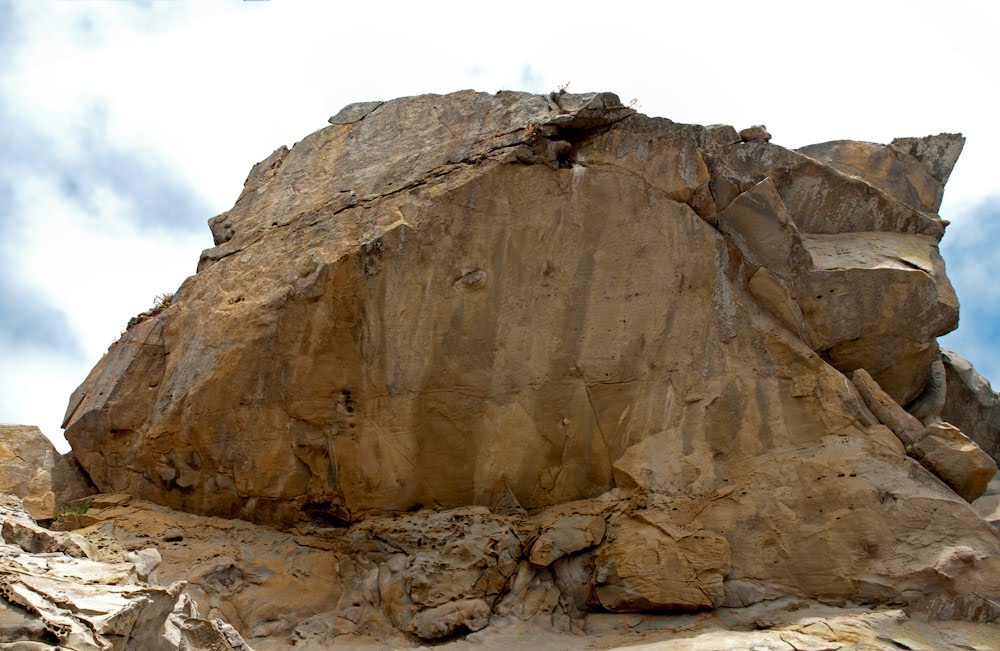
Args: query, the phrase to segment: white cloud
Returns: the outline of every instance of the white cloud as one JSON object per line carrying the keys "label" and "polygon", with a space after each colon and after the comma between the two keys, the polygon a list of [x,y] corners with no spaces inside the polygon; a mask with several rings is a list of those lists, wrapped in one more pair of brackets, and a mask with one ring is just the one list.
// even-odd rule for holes
{"label": "white cloud", "polygon": [[46,351],[31,349],[12,349],[0,347],[0,353],[3,357],[3,371],[0,375],[0,422],[8,424],[30,424],[39,426],[62,452],[69,448],[62,435],[61,422],[71,393],[86,375],[92,362],[85,363]]}
{"label": "white cloud", "polygon": [[123,315],[133,315],[149,307],[156,293],[175,290],[181,280],[194,272],[198,251],[212,244],[204,234],[181,234],[163,229],[139,230],[129,216],[130,205],[106,188],[91,188],[93,212],[84,214],[77,205],[65,201],[49,179],[22,177],[16,193],[17,203],[31,228],[22,229],[18,249],[21,253],[14,262],[24,285],[44,296],[49,304],[57,306],[65,313],[73,329],[79,336],[85,354],[95,362],[124,327]]}

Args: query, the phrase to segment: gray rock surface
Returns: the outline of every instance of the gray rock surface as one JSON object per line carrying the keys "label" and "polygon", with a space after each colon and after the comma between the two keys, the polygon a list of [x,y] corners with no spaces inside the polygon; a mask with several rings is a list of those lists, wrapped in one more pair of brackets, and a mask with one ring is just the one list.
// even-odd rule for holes
{"label": "gray rock surface", "polygon": [[890,143],[893,147],[912,156],[928,167],[932,174],[936,178],[943,184],[947,183],[953,169],[964,147],[965,139],[961,134],[942,133],[934,136],[897,138]]}
{"label": "gray rock surface", "polygon": [[942,351],[941,358],[944,364],[946,383],[946,395],[941,414],[941,418],[956,425],[996,461],[1000,462],[1000,396],[993,390],[988,380],[976,371],[971,362],[953,351]]}

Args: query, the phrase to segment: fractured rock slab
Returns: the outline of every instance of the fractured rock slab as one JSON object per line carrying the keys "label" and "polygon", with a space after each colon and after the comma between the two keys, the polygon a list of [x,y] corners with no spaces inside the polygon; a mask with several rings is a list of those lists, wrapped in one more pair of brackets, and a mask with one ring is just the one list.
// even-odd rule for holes
{"label": "fractured rock slab", "polygon": [[97,553],[79,534],[52,533],[35,526],[17,498],[9,495],[0,495],[0,520],[4,540],[0,549],[0,643],[14,643],[13,648],[64,648],[82,651],[104,651],[113,648],[159,651],[253,651],[232,627],[221,621],[198,620],[196,606],[181,594],[185,586],[181,581],[166,587],[148,584],[138,579],[136,565],[129,563],[107,563],[92,559]]}
{"label": "fractured rock slab", "polygon": [[594,574],[591,587],[592,601],[601,608],[616,612],[661,610],[676,612],[696,611],[721,606],[724,600],[723,579],[729,574],[731,562],[729,546],[725,538],[713,532],[685,530],[680,528],[658,526],[648,521],[630,518],[616,523],[609,542],[594,557]]}
{"label": "fractured rock slab", "polygon": [[926,436],[913,446],[914,453],[921,463],[950,486],[967,501],[972,502],[981,496],[997,471],[997,463],[958,429],[949,423],[940,422],[928,426]]}

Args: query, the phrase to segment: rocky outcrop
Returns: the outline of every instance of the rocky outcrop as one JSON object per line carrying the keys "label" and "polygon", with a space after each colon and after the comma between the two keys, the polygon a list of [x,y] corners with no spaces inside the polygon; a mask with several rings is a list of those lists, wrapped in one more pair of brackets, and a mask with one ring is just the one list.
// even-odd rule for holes
{"label": "rocky outcrop", "polygon": [[930,213],[937,213],[940,207],[945,185],[964,146],[965,139],[959,134],[942,134],[925,138],[898,138],[888,145],[849,141],[834,141],[800,148],[799,152],[828,164],[843,173],[871,184],[902,203]]}
{"label": "rocky outcrop", "polygon": [[141,575],[150,571],[149,559],[159,559],[154,549],[148,550],[142,563],[119,562],[107,563],[94,560],[98,552],[80,534],[51,532],[38,526],[24,510],[19,499],[10,495],[0,495],[0,526],[3,530],[0,545],[0,648],[40,650],[45,649],[68,649],[76,651],[106,651],[113,648],[125,651],[252,651],[233,628],[222,621],[199,619],[195,604],[182,594],[183,581],[164,587],[148,584]]}
{"label": "rocky outcrop", "polygon": [[953,351],[943,351],[941,356],[945,372],[945,396],[940,413],[942,418],[958,426],[963,432],[996,461],[1000,464],[1000,397],[992,388],[988,380],[978,373],[969,361]]}
{"label": "rocky outcrop", "polygon": [[12,494],[22,499],[25,508],[33,518],[40,520],[50,520],[54,518],[58,507],[95,491],[71,453],[61,456],[51,443],[36,426],[0,424],[0,493]]}
{"label": "rocky outcrop", "polygon": [[[277,531],[245,562],[246,542],[195,554],[182,566],[199,602],[211,604],[255,644],[281,633],[308,645],[347,634],[440,640],[489,627],[506,618],[545,617],[570,631],[594,612],[697,612],[791,597],[860,604],[901,604],[934,615],[991,621],[1000,587],[1000,538],[967,503],[986,474],[953,435],[917,462],[905,449],[926,439],[926,425],[900,408],[925,393],[939,354],[935,337],[955,327],[959,307],[936,246],[946,225],[933,211],[953,148],[941,139],[884,150],[840,144],[794,152],[772,143],[766,130],[678,124],[637,114],[609,94],[467,93],[351,105],[291,149],[282,148],[254,167],[234,208],[210,221],[215,243],[166,308],[128,329],[69,400],[65,424],[77,457],[99,488],[213,518],[211,527],[245,542],[263,530],[238,518],[301,533],[293,542]],[[172,525],[174,515],[148,520],[145,534],[193,549],[191,525]],[[88,536],[119,540],[136,514],[99,520],[78,519]],[[291,597],[307,589],[307,579],[280,569],[305,565],[329,580],[308,606]],[[904,173],[909,190],[889,182]]]}
{"label": "rocky outcrop", "polygon": [[852,379],[858,391],[875,417],[892,431],[904,446],[905,450],[964,499],[972,502],[982,495],[998,470],[996,462],[974,442],[953,425],[936,418],[926,427],[887,395],[866,371],[859,369],[854,372]]}
{"label": "rocky outcrop", "polygon": [[[517,633],[508,648],[577,648],[581,638],[564,636],[586,632],[595,643],[604,631],[607,646],[628,647],[653,632],[690,632],[696,620],[708,640],[740,638],[733,629],[774,629],[773,640],[794,630],[806,640],[819,633],[803,626],[801,618],[811,611],[828,642],[858,642],[836,623],[855,616],[889,618],[896,626],[875,628],[872,633],[904,641],[903,631],[914,627],[900,611],[825,607],[813,601],[783,596],[787,588],[770,587],[749,576],[734,578],[725,537],[701,526],[697,514],[706,501],[679,502],[655,496],[623,499],[625,492],[550,508],[531,516],[494,514],[481,507],[374,517],[348,529],[310,525],[283,532],[245,522],[182,513],[121,495],[94,496],[87,526],[75,532],[100,562],[138,574],[149,571],[129,549],[157,548],[156,578],[165,584],[187,581],[183,599],[195,599],[210,621],[231,622],[255,649],[412,648],[415,639],[442,642],[473,631],[479,643]],[[992,606],[974,596],[940,601],[942,584],[973,568],[985,569],[975,548],[940,547],[932,565],[906,579],[911,589],[926,594],[925,609],[949,608],[968,619],[989,620]],[[853,561],[816,558],[816,564],[836,567]],[[917,626],[926,640],[936,639],[943,632]],[[685,615],[654,615],[657,604]],[[712,605],[723,606],[724,617],[704,615]],[[845,604],[831,592],[823,600]],[[624,637],[612,646],[611,632]],[[540,550],[550,550],[541,565]],[[907,495],[897,499],[905,510]],[[989,627],[979,635],[996,635]],[[870,545],[886,543],[872,537]]]}
{"label": "rocky outcrop", "polygon": [[971,503],[982,494],[996,473],[997,465],[992,459],[958,429],[949,423],[941,422],[928,427],[924,438],[913,446],[914,453],[921,463],[955,490],[955,492]]}

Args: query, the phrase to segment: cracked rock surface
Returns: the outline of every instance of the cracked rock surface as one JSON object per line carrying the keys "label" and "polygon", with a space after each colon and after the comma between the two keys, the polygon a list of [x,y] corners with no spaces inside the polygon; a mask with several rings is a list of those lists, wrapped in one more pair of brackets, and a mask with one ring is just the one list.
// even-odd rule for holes
{"label": "cracked rock surface", "polygon": [[[2,531],[0,542],[0,649],[23,650],[63,649],[75,651],[253,651],[233,628],[223,621],[200,619],[196,605],[182,592],[185,586],[182,581],[163,586],[145,582],[139,564],[131,562],[103,562],[98,559],[98,548],[91,546],[81,535],[53,532],[38,526],[23,508],[21,501],[12,495],[0,495],[0,524]],[[150,558],[159,558],[152,548],[146,555],[145,569],[150,567]]]}

